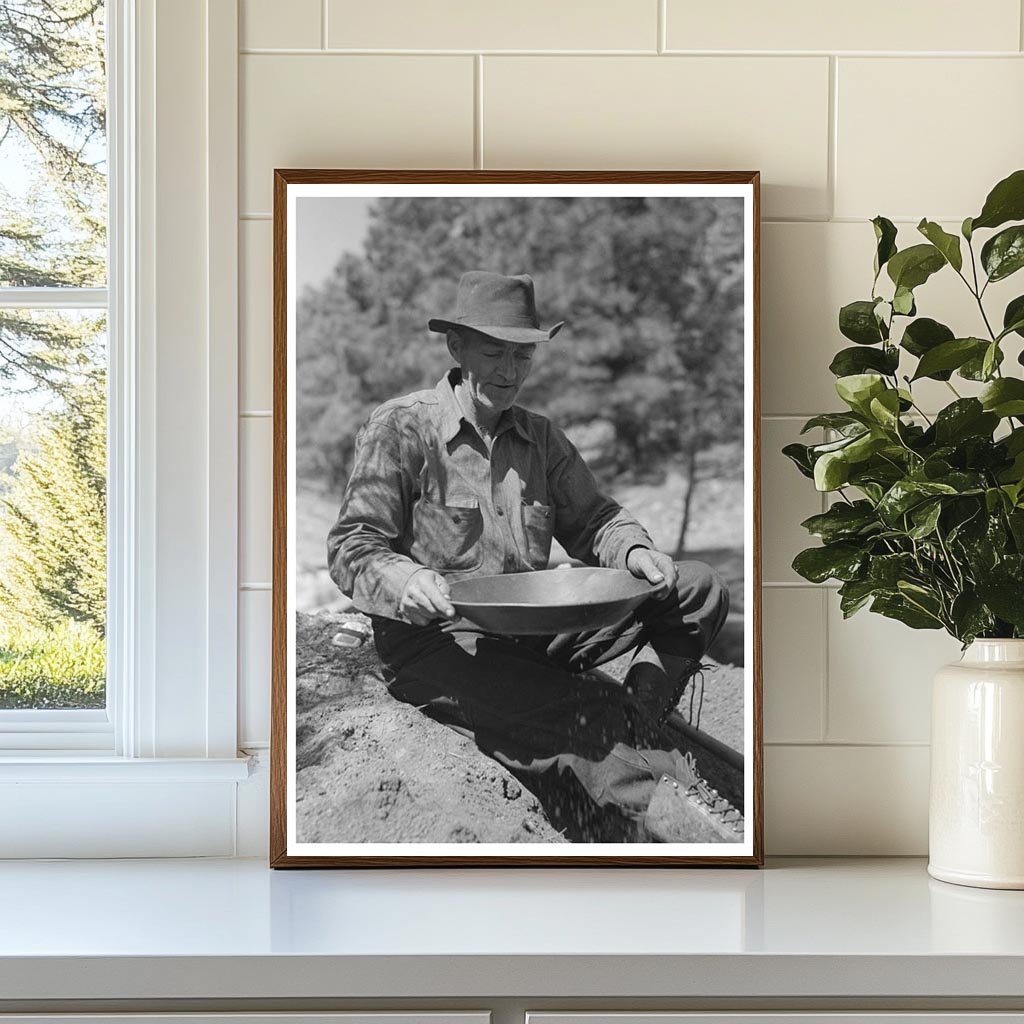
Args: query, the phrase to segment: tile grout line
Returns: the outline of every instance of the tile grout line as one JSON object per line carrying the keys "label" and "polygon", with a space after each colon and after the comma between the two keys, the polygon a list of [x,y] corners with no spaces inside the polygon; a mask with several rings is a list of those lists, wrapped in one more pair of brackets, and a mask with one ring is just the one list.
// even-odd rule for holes
{"label": "tile grout line", "polygon": [[656,29],[657,33],[656,46],[658,55],[663,55],[667,48],[667,0],[657,0],[657,24]]}
{"label": "tile grout line", "polygon": [[474,104],[473,113],[474,123],[473,127],[474,139],[473,151],[474,167],[478,169],[483,169],[483,98],[484,78],[483,63],[484,59],[482,54],[475,54],[474,59]]}
{"label": "tile grout line", "polygon": [[1021,0],[1020,8],[1018,12],[1019,30],[1019,48],[1021,52],[1024,52],[1024,0]]}
{"label": "tile grout line", "polygon": [[321,51],[326,51],[328,48],[328,12],[329,0],[322,0],[321,7]]}
{"label": "tile grout line", "polygon": [[838,156],[838,58],[830,55],[828,69],[828,103],[827,107],[828,127],[827,150],[827,169],[826,169],[829,217],[830,221],[834,219],[836,210],[836,191]]}
{"label": "tile grout line", "polygon": [[915,741],[909,740],[899,741],[861,740],[839,740],[828,742],[789,740],[779,740],[769,741],[765,740],[764,747],[773,747],[813,748],[822,750],[839,749],[874,749],[878,748],[909,749],[929,748],[930,744],[925,741]]}
{"label": "tile grout line", "polygon": [[447,49],[347,47],[241,47],[238,53],[248,56],[277,55],[386,56],[466,56],[477,55],[515,57],[572,57],[576,56],[613,57],[629,56],[660,57],[758,58],[768,61],[782,59],[818,59],[831,57],[886,60],[928,59],[949,58],[976,60],[1002,60],[1020,57],[1020,49],[1000,51],[892,51],[881,53],[877,51],[779,50],[691,50],[681,49],[660,51],[656,48],[614,49],[528,49]]}
{"label": "tile grout line", "polygon": [[828,682],[830,649],[829,644],[829,626],[828,611],[829,591],[823,588],[821,595],[822,613],[822,624],[820,680],[819,684],[821,704],[819,716],[819,732],[822,744],[827,742],[830,724],[830,695]]}

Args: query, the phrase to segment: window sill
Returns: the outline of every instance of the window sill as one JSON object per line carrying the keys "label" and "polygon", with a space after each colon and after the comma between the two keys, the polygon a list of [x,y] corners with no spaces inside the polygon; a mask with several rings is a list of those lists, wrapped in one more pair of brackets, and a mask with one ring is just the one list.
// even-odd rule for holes
{"label": "window sill", "polygon": [[238,807],[242,799],[246,808],[265,798],[265,787],[252,785],[249,758],[197,758],[191,757],[135,758],[85,754],[79,751],[61,754],[5,753],[0,760],[0,859],[55,859],[189,857],[226,857],[238,853]]}
{"label": "window sill", "polygon": [[19,753],[0,755],[0,783],[15,782],[161,782],[243,782],[250,774],[251,759],[247,757],[225,758],[131,758],[108,755],[87,755],[79,750],[66,753]]}

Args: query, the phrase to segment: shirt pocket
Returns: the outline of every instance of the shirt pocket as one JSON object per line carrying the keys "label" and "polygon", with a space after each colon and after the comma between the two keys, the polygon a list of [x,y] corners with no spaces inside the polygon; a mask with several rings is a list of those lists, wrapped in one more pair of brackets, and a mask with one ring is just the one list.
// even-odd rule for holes
{"label": "shirt pocket", "polygon": [[445,505],[422,499],[413,508],[414,541],[410,555],[420,563],[442,572],[464,572],[479,568],[483,561],[483,520],[479,504]]}
{"label": "shirt pocket", "polygon": [[536,503],[524,503],[522,507],[524,532],[527,544],[527,557],[530,564],[534,569],[544,569],[548,566],[555,519],[553,506]]}

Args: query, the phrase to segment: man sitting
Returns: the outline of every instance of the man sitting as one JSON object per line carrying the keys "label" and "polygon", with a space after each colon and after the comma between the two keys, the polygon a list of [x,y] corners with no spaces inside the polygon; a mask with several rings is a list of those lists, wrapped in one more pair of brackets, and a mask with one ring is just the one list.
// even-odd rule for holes
{"label": "man sitting", "polygon": [[[481,749],[516,774],[577,837],[617,835],[631,841],[730,842],[742,840],[742,816],[706,788],[664,724],[728,614],[728,592],[715,570],[700,562],[678,562],[656,549],[643,525],[601,490],[573,444],[548,419],[514,404],[538,352],[564,325],[540,329],[531,277],[472,271],[459,280],[455,320],[432,319],[429,328],[444,335],[455,366],[432,388],[387,401],[375,410],[357,436],[354,464],[337,521],[327,537],[331,577],[372,621],[376,648],[387,672],[390,694],[473,736]],[[651,583],[651,597],[615,625],[582,633],[516,637],[485,632],[457,615],[450,601],[449,582],[468,577],[539,570],[547,567],[553,536],[571,556],[592,565],[623,568]],[[631,650],[635,654],[623,685],[584,673]],[[647,810],[659,781],[668,779],[676,810],[653,821]]]}

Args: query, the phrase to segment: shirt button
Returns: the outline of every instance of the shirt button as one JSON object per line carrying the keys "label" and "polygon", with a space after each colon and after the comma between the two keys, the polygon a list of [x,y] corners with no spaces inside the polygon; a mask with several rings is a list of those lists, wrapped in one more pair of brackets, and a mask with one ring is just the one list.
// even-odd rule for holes
{"label": "shirt button", "polygon": [[496,510],[497,515],[500,517],[504,516],[504,509],[500,507],[499,506]]}

